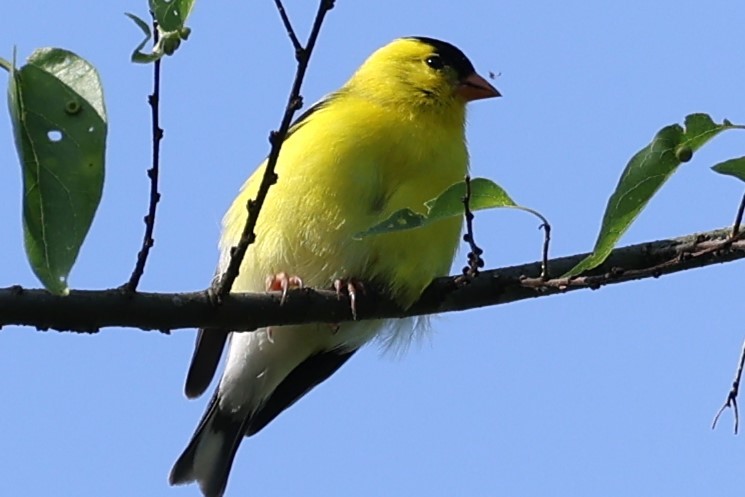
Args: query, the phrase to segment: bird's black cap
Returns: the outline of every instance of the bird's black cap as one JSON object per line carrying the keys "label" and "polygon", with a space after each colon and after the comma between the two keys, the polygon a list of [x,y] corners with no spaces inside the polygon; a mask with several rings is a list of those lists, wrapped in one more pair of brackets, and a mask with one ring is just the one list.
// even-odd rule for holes
{"label": "bird's black cap", "polygon": [[462,79],[474,73],[475,69],[471,62],[462,51],[450,43],[432,38],[415,36],[410,38],[425,43],[433,47],[436,54],[440,56],[445,64],[453,68],[457,73],[460,79]]}

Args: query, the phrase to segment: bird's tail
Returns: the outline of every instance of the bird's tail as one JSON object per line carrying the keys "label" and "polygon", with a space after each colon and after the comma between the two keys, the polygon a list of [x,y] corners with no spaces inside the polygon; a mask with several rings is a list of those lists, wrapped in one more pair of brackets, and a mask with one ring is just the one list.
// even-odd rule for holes
{"label": "bird's tail", "polygon": [[246,420],[239,416],[232,416],[221,411],[216,394],[212,399],[189,444],[175,463],[169,475],[169,484],[176,485],[190,483],[196,481],[205,497],[219,497],[223,495],[234,458],[244,434]]}

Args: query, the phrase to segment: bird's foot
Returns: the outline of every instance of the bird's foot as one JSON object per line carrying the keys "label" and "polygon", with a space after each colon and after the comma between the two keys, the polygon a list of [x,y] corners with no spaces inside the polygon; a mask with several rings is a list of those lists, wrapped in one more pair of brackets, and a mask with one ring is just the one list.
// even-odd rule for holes
{"label": "bird's foot", "polygon": [[341,298],[342,293],[346,293],[350,297],[352,315],[354,320],[357,320],[356,304],[358,295],[360,294],[364,295],[365,291],[365,286],[361,281],[355,278],[349,278],[347,279],[336,279],[333,284],[333,287],[336,292],[338,300]]}
{"label": "bird's foot", "polygon": [[[281,291],[281,299],[280,303],[283,304],[286,300],[288,291],[292,289],[302,289],[304,286],[303,280],[297,276],[291,276],[284,272],[281,272],[276,274],[267,276],[266,281],[266,291]],[[273,330],[270,326],[267,330],[267,337],[270,343],[274,343]]]}
{"label": "bird's foot", "polygon": [[301,289],[304,287],[303,280],[297,276],[291,276],[284,272],[281,272],[276,274],[267,276],[266,281],[266,291],[281,291],[281,305],[286,301],[287,294],[290,289]]}

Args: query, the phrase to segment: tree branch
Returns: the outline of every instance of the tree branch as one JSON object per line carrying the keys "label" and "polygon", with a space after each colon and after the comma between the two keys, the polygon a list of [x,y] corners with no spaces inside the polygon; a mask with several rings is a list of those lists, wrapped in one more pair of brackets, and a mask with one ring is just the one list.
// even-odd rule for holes
{"label": "tree branch", "polygon": [[[303,289],[290,291],[283,305],[280,293],[232,294],[226,296],[222,306],[214,306],[206,291],[173,294],[143,293],[132,294],[119,289],[96,291],[74,290],[67,296],[55,296],[43,290],[29,290],[15,286],[0,290],[0,325],[23,325],[45,330],[50,329],[94,333],[105,327],[128,327],[167,332],[179,328],[212,327],[236,330],[252,330],[260,327],[313,322],[342,322],[352,320],[349,303],[346,298],[339,299],[334,291]],[[730,239],[731,227],[719,230],[667,240],[654,241],[616,249],[604,264],[585,275],[571,279],[559,278],[545,280],[541,276],[542,261],[482,272],[466,286],[455,285],[453,277],[437,278],[412,307],[404,311],[370,287],[364,297],[357,302],[358,319],[397,318],[478,308],[587,288],[596,289],[606,285],[670,274],[691,269],[745,258],[745,239]],[[550,268],[562,275],[587,255],[580,254],[551,260]]]}
{"label": "tree branch", "polygon": [[295,57],[297,61],[297,67],[292,87],[280,126],[277,131],[272,131],[269,136],[271,147],[267,160],[265,170],[255,198],[248,201],[247,205],[248,215],[239,240],[237,244],[231,248],[229,263],[222,275],[217,279],[211,294],[218,303],[222,303],[231,290],[232,286],[239,274],[241,264],[249,247],[254,241],[256,236],[254,231],[257,223],[259,214],[265,201],[269,190],[278,180],[278,176],[274,171],[282,145],[288,133],[295,112],[302,107],[302,99],[300,91],[307,69],[309,60],[316,43],[323,22],[326,15],[334,6],[334,0],[320,0],[316,16],[305,47],[298,49],[299,43],[290,24],[281,2],[275,2],[279,10],[282,20],[295,48]]}

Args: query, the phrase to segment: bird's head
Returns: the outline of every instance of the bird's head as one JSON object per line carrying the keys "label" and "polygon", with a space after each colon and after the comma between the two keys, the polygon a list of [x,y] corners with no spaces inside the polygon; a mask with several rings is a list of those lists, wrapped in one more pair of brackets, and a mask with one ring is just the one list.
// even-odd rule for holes
{"label": "bird's head", "polygon": [[425,37],[410,37],[397,39],[373,53],[360,68],[347,85],[348,89],[362,92],[379,101],[408,105],[444,108],[455,106],[463,107],[469,101],[500,96],[498,90],[476,73],[473,65],[461,50],[447,42]]}

